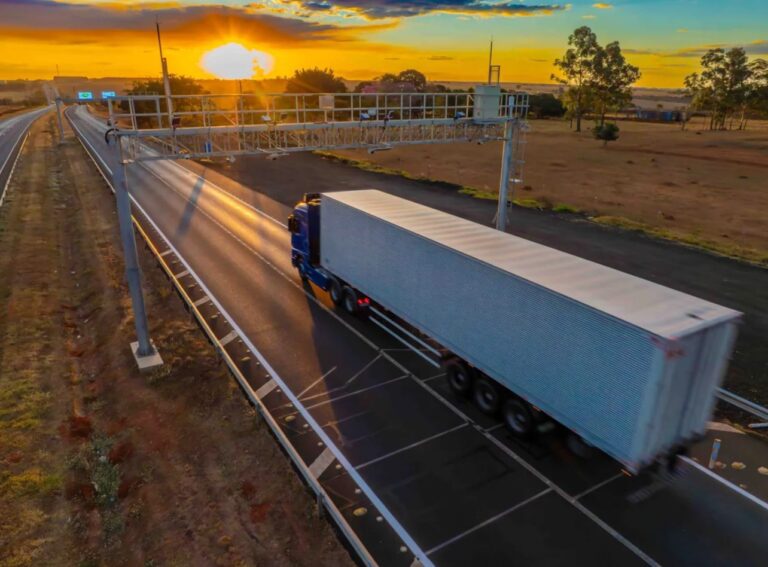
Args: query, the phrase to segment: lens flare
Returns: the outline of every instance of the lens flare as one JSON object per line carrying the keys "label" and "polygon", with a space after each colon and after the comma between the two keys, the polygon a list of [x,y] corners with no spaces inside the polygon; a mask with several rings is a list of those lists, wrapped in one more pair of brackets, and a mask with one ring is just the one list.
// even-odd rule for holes
{"label": "lens flare", "polygon": [[274,58],[267,53],[257,50],[250,50],[238,43],[229,43],[213,49],[204,54],[200,62],[203,69],[219,78],[235,80],[240,79],[249,79],[255,77],[261,77],[269,73],[274,65]]}

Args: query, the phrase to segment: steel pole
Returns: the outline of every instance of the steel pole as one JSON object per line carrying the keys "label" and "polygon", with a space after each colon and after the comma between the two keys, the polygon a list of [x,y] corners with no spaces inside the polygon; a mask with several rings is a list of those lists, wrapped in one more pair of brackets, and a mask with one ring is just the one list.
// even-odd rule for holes
{"label": "steel pole", "polygon": [[62,112],[61,108],[62,102],[60,97],[57,97],[55,100],[57,112],[57,116],[59,135],[59,139],[60,143],[64,143],[64,134],[63,127]]}
{"label": "steel pole", "polygon": [[508,196],[509,184],[510,168],[513,155],[513,133],[514,125],[512,119],[505,121],[504,134],[504,138],[499,189],[498,205],[496,219],[496,229],[502,231],[506,231],[507,223]]}
{"label": "steel pole", "polygon": [[155,354],[155,350],[150,340],[148,328],[148,324],[141,282],[141,277],[132,220],[130,199],[126,179],[126,165],[123,158],[120,136],[115,135],[112,140],[113,150],[116,163],[113,169],[112,178],[116,198],[119,226],[124,255],[126,277],[131,297],[138,343],[138,356],[143,357]]}

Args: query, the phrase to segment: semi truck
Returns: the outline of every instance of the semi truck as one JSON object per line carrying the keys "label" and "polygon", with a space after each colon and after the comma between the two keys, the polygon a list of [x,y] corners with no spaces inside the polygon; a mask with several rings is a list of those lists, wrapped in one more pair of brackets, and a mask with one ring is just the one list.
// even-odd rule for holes
{"label": "semi truck", "polygon": [[363,316],[370,308],[385,311],[439,348],[448,385],[455,395],[469,397],[482,412],[499,416],[512,434],[525,438],[535,437],[542,423],[557,424],[585,447],[597,447],[635,474],[659,463],[674,463],[675,457],[705,433],[734,345],[741,313],[585,259],[376,190],[360,190],[306,195],[288,219],[292,261],[302,278],[327,291],[336,307]]}

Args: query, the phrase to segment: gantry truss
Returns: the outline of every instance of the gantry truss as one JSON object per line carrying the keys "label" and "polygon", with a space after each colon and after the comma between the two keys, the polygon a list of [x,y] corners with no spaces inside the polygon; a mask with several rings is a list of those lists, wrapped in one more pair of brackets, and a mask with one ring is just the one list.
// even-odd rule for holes
{"label": "gantry truss", "polygon": [[[107,100],[111,124],[118,129],[117,135],[123,139],[127,159],[135,161],[166,159],[195,159],[259,154],[273,156],[302,151],[366,148],[375,151],[406,145],[505,140],[505,129],[512,125],[516,146],[524,130],[529,98],[525,93],[501,93],[498,88],[492,87],[477,93],[298,94],[165,96],[159,95],[135,95]],[[515,180],[519,167],[513,167]]]}

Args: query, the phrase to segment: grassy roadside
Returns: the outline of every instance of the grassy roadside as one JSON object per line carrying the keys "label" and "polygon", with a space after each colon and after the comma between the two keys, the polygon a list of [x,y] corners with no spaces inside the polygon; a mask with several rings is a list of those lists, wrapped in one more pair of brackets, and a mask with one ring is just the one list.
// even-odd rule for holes
{"label": "grassy roadside", "polygon": [[[732,244],[727,244],[713,241],[698,234],[692,234],[654,226],[623,217],[611,215],[596,215],[567,203],[553,203],[545,198],[531,198],[521,197],[512,200],[515,206],[539,211],[573,215],[585,220],[610,228],[634,232],[650,237],[672,242],[705,251],[713,254],[763,267],[768,267],[768,251]],[[475,198],[496,201],[499,193],[471,186],[463,186],[422,176],[415,176],[405,171],[386,167],[364,160],[360,160],[338,155],[333,152],[319,151],[315,153],[324,157],[365,171],[402,177],[407,179],[438,184],[442,186],[453,187],[460,193]],[[525,191],[525,185],[520,191]]]}

